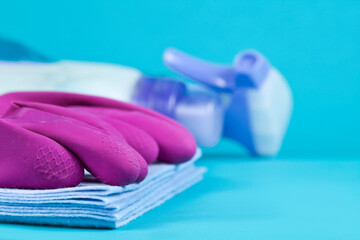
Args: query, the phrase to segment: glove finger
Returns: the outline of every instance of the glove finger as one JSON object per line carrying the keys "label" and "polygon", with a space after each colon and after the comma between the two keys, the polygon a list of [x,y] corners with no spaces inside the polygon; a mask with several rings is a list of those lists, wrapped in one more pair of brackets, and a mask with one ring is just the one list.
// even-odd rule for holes
{"label": "glove finger", "polygon": [[80,161],[70,152],[62,146],[53,140],[15,125],[3,119],[0,119],[0,183],[0,187],[13,188],[48,189],[70,187],[76,186],[82,181],[84,173],[84,169]]}
{"label": "glove finger", "polygon": [[177,122],[161,114],[149,109],[143,107],[128,103],[120,101],[102,97],[81,94],[62,92],[51,92],[47,91],[39,92],[32,91],[30,92],[13,92],[1,95],[0,98],[0,116],[5,112],[12,101],[27,101],[45,103],[61,106],[85,106],[102,107],[141,112],[151,116],[159,118],[169,123],[183,128],[183,126]]}
{"label": "glove finger", "polygon": [[[13,100],[19,100],[34,101],[54,104],[62,106],[73,106],[71,105],[86,106],[103,107],[120,110],[125,110],[126,113],[134,111],[143,114],[141,119],[137,119],[138,127],[150,134],[157,142],[159,146],[159,159],[166,162],[177,163],[188,160],[195,154],[196,148],[196,143],[194,138],[188,130],[180,124],[173,120],[149,109],[134,105],[106,98],[79,94],[56,92],[15,92],[0,96],[0,115],[4,110],[4,105],[8,104]],[[134,125],[132,120],[136,119],[137,115],[132,114],[132,116],[119,119]],[[153,118],[150,122],[154,123],[150,129],[147,125],[147,116]],[[166,130],[174,130],[170,133],[165,132],[160,128],[156,128],[159,126],[166,126]],[[157,138],[156,138],[152,133],[156,134]]]}
{"label": "glove finger", "polygon": [[[120,141],[125,141],[125,140],[121,133],[115,128],[110,124],[93,115],[86,112],[80,111],[82,112],[72,110],[68,108],[58,106],[50,104],[34,102],[24,101],[16,101],[18,100],[12,102],[7,110],[2,116],[4,118],[11,118],[20,119],[35,120],[39,121],[44,120],[56,120],[61,116],[78,120],[95,128],[106,132],[107,133],[118,137]],[[38,110],[40,111],[31,111],[28,109]]]}
{"label": "glove finger", "polygon": [[[77,156],[83,163],[88,171],[92,173],[97,179],[104,183],[111,185],[126,185],[135,182],[139,177],[143,179],[144,169],[143,165],[146,165],[145,160],[134,150],[127,144],[115,137],[80,121],[73,119],[64,117],[60,117],[56,120],[47,120],[43,118],[39,121],[20,119],[19,120],[13,119],[9,120],[31,131],[48,137],[59,143]],[[28,107],[25,111],[40,111]]]}
{"label": "glove finger", "polygon": [[158,158],[159,152],[159,146],[154,138],[144,131],[134,126],[122,121],[115,119],[103,119],[107,122],[116,128],[124,137],[128,144],[141,154],[148,164],[152,163]]}
{"label": "glove finger", "polygon": [[125,122],[134,126],[146,132],[155,139],[159,147],[159,153],[158,160],[170,163],[180,163],[189,160],[195,154],[196,148],[196,144],[192,134],[183,127],[179,127],[161,119],[135,111],[125,111],[107,108],[81,107],[71,107],[83,111],[87,111],[92,113],[115,126],[119,122]]}
{"label": "glove finger", "polygon": [[[125,141],[132,147],[141,154],[147,163],[149,164],[155,161],[158,155],[159,149],[155,140],[145,132],[131,125],[124,122],[119,122],[115,125],[101,119],[92,114],[90,114],[85,111],[79,111],[69,108],[60,107],[55,105],[41,103],[31,102],[23,102],[15,101],[12,103],[13,107],[8,109],[6,113],[3,114],[3,117],[7,117],[12,116],[14,119],[14,111],[20,117],[29,119],[41,119],[41,117],[39,118],[39,112],[33,111],[27,111],[25,117],[23,112],[18,110],[18,108],[25,107],[40,110],[43,112],[51,113],[76,119],[98,128],[105,131],[109,134],[113,135],[118,136]],[[28,116],[33,113],[37,114],[34,116]]]}

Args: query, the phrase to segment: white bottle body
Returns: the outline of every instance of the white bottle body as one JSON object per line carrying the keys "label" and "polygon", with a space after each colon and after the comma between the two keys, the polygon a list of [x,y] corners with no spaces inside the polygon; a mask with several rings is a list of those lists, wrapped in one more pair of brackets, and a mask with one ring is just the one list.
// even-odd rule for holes
{"label": "white bottle body", "polygon": [[28,91],[32,90],[43,91],[47,90],[58,91],[64,91],[87,94],[97,95],[116,99],[129,102],[131,101],[131,96],[134,91],[137,82],[141,76],[141,72],[136,69],[115,64],[88,62],[65,60],[51,63],[43,63],[22,61],[18,62],[0,62],[0,93],[4,93],[14,91]]}

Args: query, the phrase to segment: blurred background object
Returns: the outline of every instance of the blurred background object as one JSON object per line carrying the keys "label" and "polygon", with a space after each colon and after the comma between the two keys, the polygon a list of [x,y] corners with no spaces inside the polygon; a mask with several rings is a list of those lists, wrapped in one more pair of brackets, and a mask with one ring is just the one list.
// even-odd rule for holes
{"label": "blurred background object", "polygon": [[23,46],[23,44],[19,44],[18,42],[3,38],[0,37],[0,60],[11,61],[20,61],[27,60],[45,62],[49,61],[49,59],[41,54],[27,47]]}
{"label": "blurred background object", "polygon": [[[246,50],[236,55],[233,65],[221,65],[196,58],[179,50],[169,48],[163,54],[164,64],[174,71],[187,77],[192,83],[185,83],[172,78],[144,76],[141,72],[133,68],[120,65],[95,62],[60,60],[49,63],[45,62],[36,62],[39,58],[34,58],[30,55],[18,61],[10,61],[5,58],[0,60],[0,93],[7,93],[13,91],[43,90],[54,91],[63,91],[103,96],[137,104],[157,111],[178,121],[191,131],[195,138],[198,145],[204,147],[213,147],[218,144],[222,136],[234,140],[243,146],[254,156],[276,156],[280,150],[292,113],[293,103],[292,94],[286,80],[276,68],[272,66],[262,54],[253,50]],[[6,42],[0,42],[1,47],[8,48],[8,56],[15,60],[20,48],[29,52],[34,52],[18,43],[15,49]]]}
{"label": "blurred background object", "polygon": [[[237,54],[233,60],[233,64],[224,65],[203,60],[185,53],[176,49],[167,49],[163,55],[164,63],[171,69],[198,83],[203,84],[211,88],[221,96],[223,100],[224,118],[223,136],[241,143],[251,154],[259,156],[275,156],[279,152],[292,114],[293,102],[291,90],[286,80],[278,70],[260,53],[254,50],[245,50]],[[187,122],[191,122],[191,117],[189,113],[189,118]]]}

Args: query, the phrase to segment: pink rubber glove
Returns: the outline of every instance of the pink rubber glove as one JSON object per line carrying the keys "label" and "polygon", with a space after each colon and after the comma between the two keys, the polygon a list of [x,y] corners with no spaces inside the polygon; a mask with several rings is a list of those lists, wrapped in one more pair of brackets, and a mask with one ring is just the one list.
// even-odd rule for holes
{"label": "pink rubber glove", "polygon": [[[7,187],[40,188],[53,188],[77,185],[82,180],[81,162],[86,169],[102,182],[113,185],[124,185],[143,180],[147,173],[147,165],[157,159],[161,161],[172,163],[179,163],[188,160],[194,155],[196,148],[195,140],[185,128],[173,120],[147,109],[133,105],[105,98],[76,94],[53,92],[16,92],[0,96],[0,113],[2,117],[0,128],[4,128],[8,133],[0,135],[4,149],[0,153],[1,157],[0,164],[11,165],[13,161],[20,166],[25,158],[13,159],[18,157],[13,151],[22,153],[32,160],[34,167],[41,157],[41,149],[51,141],[58,144],[56,150],[74,157],[69,160],[73,165],[78,165],[76,177],[66,177],[58,180],[57,185],[44,181],[43,174],[38,174],[39,170],[35,167],[27,169],[34,177],[28,177],[30,181],[26,185],[16,178],[10,179],[9,175],[19,174],[26,175],[15,167],[6,168],[0,171],[0,186]],[[38,147],[22,149],[22,145],[27,141],[22,139],[22,143],[9,141],[12,137],[14,131],[31,141],[34,133]],[[52,164],[59,171],[65,170],[66,164],[60,163]],[[46,162],[54,162],[49,153]],[[13,148],[17,148],[11,152],[6,151],[7,147]],[[47,170],[47,175],[51,176],[53,171]]]}

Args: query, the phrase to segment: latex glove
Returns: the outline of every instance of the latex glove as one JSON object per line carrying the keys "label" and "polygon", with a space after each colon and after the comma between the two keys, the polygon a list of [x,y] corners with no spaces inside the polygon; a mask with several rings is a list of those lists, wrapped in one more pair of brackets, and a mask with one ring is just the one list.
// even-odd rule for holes
{"label": "latex glove", "polygon": [[[196,148],[195,140],[185,128],[176,122],[164,116],[147,109],[130,104],[104,98],[77,94],[53,92],[16,92],[0,96],[0,113],[2,117],[0,127],[7,133],[0,136],[2,143],[0,155],[0,163],[9,167],[0,172],[0,185],[4,187],[45,188],[54,188],[78,185],[82,178],[81,165],[79,161],[84,165],[86,169],[102,182],[113,185],[124,185],[143,180],[147,173],[147,164],[157,159],[161,161],[172,163],[179,163],[188,160],[194,155]],[[67,164],[79,166],[74,171],[62,178],[56,178],[57,174],[67,168]],[[53,152],[67,153],[70,157],[66,158],[66,162],[52,158]],[[34,165],[26,170],[19,168],[23,161],[26,154],[26,165]],[[52,139],[52,153],[42,150]],[[37,166],[46,164],[55,168],[46,171]],[[43,180],[47,177],[55,180],[51,183]],[[30,141],[34,146],[29,147],[25,144]],[[12,138],[13,134],[19,136],[19,140]],[[16,175],[26,176],[20,178],[10,177]],[[26,182],[23,178],[30,180]]]}

